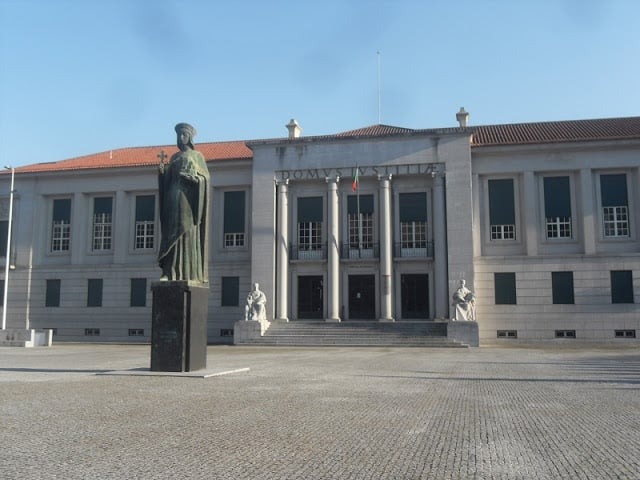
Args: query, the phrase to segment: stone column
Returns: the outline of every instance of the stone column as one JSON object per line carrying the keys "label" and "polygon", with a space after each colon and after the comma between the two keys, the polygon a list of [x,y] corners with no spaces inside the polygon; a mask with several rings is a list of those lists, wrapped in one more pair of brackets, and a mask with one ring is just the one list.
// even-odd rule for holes
{"label": "stone column", "polygon": [[339,245],[339,221],[338,190],[339,176],[326,179],[328,186],[328,214],[327,249],[328,263],[327,267],[328,275],[328,291],[327,316],[326,321],[331,322],[340,322],[339,295],[340,256]]}
{"label": "stone column", "polygon": [[524,234],[526,241],[527,256],[534,256],[538,255],[538,219],[536,214],[539,204],[534,172],[530,171],[524,171],[524,195],[526,208],[521,211],[524,221]]}
{"label": "stone column", "polygon": [[378,175],[379,182],[380,228],[380,317],[379,321],[394,321],[393,314],[393,274],[392,263],[393,259],[392,240],[392,224],[391,195],[390,182],[393,175]]}
{"label": "stone column", "polygon": [[597,222],[597,215],[595,201],[595,196],[593,186],[592,173],[590,169],[580,169],[580,190],[582,210],[583,236],[584,253],[587,255],[592,255],[596,253],[596,233],[595,226]]}
{"label": "stone column", "polygon": [[[135,196],[130,196],[128,200],[126,192],[120,190],[116,192],[113,219],[113,241],[112,245],[113,249],[113,259],[114,263],[119,264],[125,263],[127,254],[131,244],[132,238],[130,234],[130,228],[131,220],[129,216],[131,206],[127,202],[133,200],[133,210],[135,213]],[[121,239],[127,239],[127,241],[117,241]]]}
{"label": "stone column", "polygon": [[277,260],[276,283],[276,320],[288,322],[288,267],[289,263],[288,242],[288,179],[279,182],[277,186],[278,196],[278,212],[277,233],[276,252]]}
{"label": "stone column", "polygon": [[449,305],[448,290],[447,259],[445,205],[444,178],[442,174],[436,174],[434,178],[433,201],[434,273],[435,311],[435,318],[439,319],[444,318],[448,318],[448,309]]}

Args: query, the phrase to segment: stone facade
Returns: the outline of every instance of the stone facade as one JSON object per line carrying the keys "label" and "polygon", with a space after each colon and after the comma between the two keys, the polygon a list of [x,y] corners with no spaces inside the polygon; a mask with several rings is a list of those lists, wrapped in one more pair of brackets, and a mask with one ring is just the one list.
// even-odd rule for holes
{"label": "stone facade", "polygon": [[[299,137],[246,142],[250,155],[227,154],[223,144],[203,144],[211,175],[209,342],[232,342],[234,323],[244,317],[244,297],[255,281],[266,294],[268,321],[328,320],[429,321],[451,318],[451,297],[462,278],[474,292],[481,344],[509,341],[553,341],[557,338],[632,342],[640,326],[640,122],[634,118],[617,120],[621,133],[598,129],[602,121],[558,122],[557,130],[585,125],[596,129],[590,135],[513,141],[507,135],[485,142],[500,126],[415,130],[381,126],[325,137]],[[160,277],[156,261],[159,233],[155,157],[161,148],[146,147],[147,160],[126,163],[130,151],[115,151],[114,160],[89,157],[82,165],[66,169],[67,161],[16,169],[16,190],[8,306],[8,328],[54,328],[54,340],[149,342],[151,330],[151,283]],[[626,204],[610,205],[611,185],[624,185]],[[0,205],[8,202],[8,174],[0,176]],[[516,132],[522,139],[535,124],[521,124]],[[358,192],[351,188],[358,168]]]}

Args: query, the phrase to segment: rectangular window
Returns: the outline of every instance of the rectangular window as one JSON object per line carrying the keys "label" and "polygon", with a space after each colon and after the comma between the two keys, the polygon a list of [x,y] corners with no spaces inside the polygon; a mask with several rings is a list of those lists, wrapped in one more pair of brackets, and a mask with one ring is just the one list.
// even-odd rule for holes
{"label": "rectangular window", "polygon": [[300,259],[318,259],[322,258],[322,234],[323,214],[322,197],[302,197],[298,199],[298,217],[297,221],[298,225],[298,254]]}
{"label": "rectangular window", "polygon": [[636,330],[634,329],[629,329],[627,330],[615,330],[614,332],[615,338],[636,338]]}
{"label": "rectangular window", "polygon": [[128,336],[144,336],[144,329],[134,328],[130,328],[132,329],[128,329]]}
{"label": "rectangular window", "polygon": [[224,244],[225,248],[242,247],[245,245],[245,191],[228,191],[224,193],[224,219],[223,223],[224,233]]}
{"label": "rectangular window", "polygon": [[517,330],[497,330],[497,338],[517,338]]}
{"label": "rectangular window", "polygon": [[490,236],[491,240],[516,240],[516,234],[515,207],[514,184],[513,179],[494,179],[488,181],[489,206],[490,228]]}
{"label": "rectangular window", "polygon": [[426,192],[417,192],[413,193],[399,193],[399,211],[401,246],[401,256],[427,256],[427,215]]}
{"label": "rectangular window", "polygon": [[359,258],[364,256],[369,257],[373,257],[374,223],[374,199],[373,195],[349,195],[347,199],[348,227],[350,258],[355,257]]}
{"label": "rectangular window", "polygon": [[130,307],[146,307],[147,289],[147,278],[130,278]]}
{"label": "rectangular window", "polygon": [[611,174],[609,175],[600,175],[601,200],[603,211],[603,223],[604,237],[610,238],[623,237],[630,237],[627,186],[626,174]]}
{"label": "rectangular window", "polygon": [[576,331],[574,330],[555,330],[555,337],[558,338],[576,338]]}
{"label": "rectangular window", "polygon": [[69,251],[70,247],[71,225],[71,199],[54,199],[53,203],[51,243],[51,252],[58,252]]}
{"label": "rectangular window", "polygon": [[3,279],[1,280],[0,281],[0,304],[4,305],[4,279]]}
{"label": "rectangular window", "polygon": [[634,303],[633,280],[632,275],[632,271],[628,270],[622,270],[618,271],[610,271],[611,281],[611,299],[612,303]]}
{"label": "rectangular window", "polygon": [[570,191],[570,180],[568,176],[562,176],[558,177],[546,177],[543,179],[544,185],[544,194],[546,235],[548,239],[557,238],[572,238],[572,232],[571,200]]}
{"label": "rectangular window", "polygon": [[5,257],[6,255],[7,244],[8,236],[8,224],[9,224],[8,220],[0,220],[0,257]]}
{"label": "rectangular window", "polygon": [[221,306],[239,306],[239,277],[222,277],[222,285]]}
{"label": "rectangular window", "polygon": [[552,292],[553,304],[574,304],[574,295],[573,272],[552,272]]}
{"label": "rectangular window", "polygon": [[88,279],[87,300],[87,307],[102,307],[103,285],[103,279]]}
{"label": "rectangular window", "polygon": [[234,330],[232,329],[220,329],[220,336],[223,337],[233,337],[234,335]]}
{"label": "rectangular window", "polygon": [[147,249],[153,249],[155,237],[155,195],[136,195],[135,218],[135,235],[134,244],[136,250]]}
{"label": "rectangular window", "polygon": [[45,307],[60,307],[61,280],[60,279],[46,279]]}
{"label": "rectangular window", "polygon": [[516,290],[516,274],[513,272],[503,272],[499,273],[497,271],[494,275],[494,285],[495,305],[509,305],[517,303]]}
{"label": "rectangular window", "polygon": [[100,329],[98,328],[85,328],[85,336],[100,336]]}
{"label": "rectangular window", "polygon": [[93,222],[93,251],[99,251],[110,250],[112,245],[112,213],[113,201],[112,197],[98,197],[94,199]]}

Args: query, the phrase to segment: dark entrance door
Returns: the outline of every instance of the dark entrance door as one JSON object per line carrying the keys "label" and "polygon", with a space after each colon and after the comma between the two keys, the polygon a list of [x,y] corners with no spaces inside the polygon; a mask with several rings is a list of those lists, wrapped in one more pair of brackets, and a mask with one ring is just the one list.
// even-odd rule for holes
{"label": "dark entrance door", "polygon": [[375,275],[349,275],[349,320],[366,319],[375,319]]}
{"label": "dark entrance door", "polygon": [[324,317],[323,310],[323,281],[322,276],[298,276],[298,319],[321,319]]}
{"label": "dark entrance door", "polygon": [[428,274],[403,274],[401,277],[401,315],[403,319],[429,319],[429,299]]}

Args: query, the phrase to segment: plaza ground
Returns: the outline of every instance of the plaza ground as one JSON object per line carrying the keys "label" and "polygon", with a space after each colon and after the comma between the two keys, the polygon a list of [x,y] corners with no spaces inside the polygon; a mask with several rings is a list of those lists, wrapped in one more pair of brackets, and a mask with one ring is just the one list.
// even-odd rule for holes
{"label": "plaza ground", "polygon": [[272,479],[637,479],[640,473],[640,351],[631,345],[574,347],[561,343],[548,347],[453,349],[405,348],[289,348],[208,346],[208,370],[221,371],[246,368],[250,370],[214,377],[139,376],[121,373],[143,373],[149,366],[149,346],[131,345],[56,344],[49,349],[0,348],[0,417],[2,421],[0,476],[7,479],[129,479],[133,478]]}

